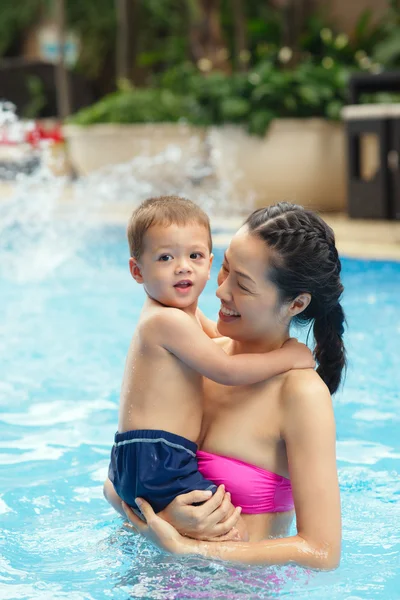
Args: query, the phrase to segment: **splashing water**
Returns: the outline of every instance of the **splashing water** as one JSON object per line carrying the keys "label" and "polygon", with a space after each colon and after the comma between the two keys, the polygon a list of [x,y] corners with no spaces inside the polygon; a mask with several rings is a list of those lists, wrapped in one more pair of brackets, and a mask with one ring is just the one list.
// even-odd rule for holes
{"label": "splashing water", "polygon": [[[64,262],[75,255],[100,223],[126,222],[131,211],[142,201],[148,197],[160,195],[177,194],[194,200],[211,216],[221,216],[241,214],[251,208],[251,196],[236,205],[232,200],[234,182],[217,180],[213,166],[213,150],[194,136],[185,152],[179,146],[169,145],[165,150],[154,156],[144,153],[123,164],[105,167],[75,181],[67,176],[53,176],[49,154],[49,144],[43,143],[34,153],[37,163],[33,173],[17,173],[8,197],[2,199],[0,190],[0,270],[4,276],[16,281],[30,281],[43,279],[48,276]],[[21,141],[25,132],[33,127],[32,123],[23,123],[18,120],[10,103],[2,103],[0,107],[0,131],[7,130],[8,138]]]}
{"label": "splashing water", "polygon": [[[14,104],[10,102],[0,102],[0,142],[5,140],[6,138],[14,142],[20,142],[24,139],[24,135],[27,125],[18,119],[16,112],[16,108]],[[29,122],[27,126],[31,126]]]}

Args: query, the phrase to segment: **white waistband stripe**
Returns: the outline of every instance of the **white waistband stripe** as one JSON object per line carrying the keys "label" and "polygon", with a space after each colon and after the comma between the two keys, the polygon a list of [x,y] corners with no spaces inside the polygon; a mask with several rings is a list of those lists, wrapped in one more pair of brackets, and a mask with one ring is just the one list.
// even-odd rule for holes
{"label": "white waistband stripe", "polygon": [[133,443],[157,443],[161,442],[173,448],[186,451],[189,454],[194,457],[196,457],[195,453],[181,445],[171,442],[163,438],[156,438],[152,439],[148,438],[136,438],[130,439],[114,443],[114,446],[117,447]]}

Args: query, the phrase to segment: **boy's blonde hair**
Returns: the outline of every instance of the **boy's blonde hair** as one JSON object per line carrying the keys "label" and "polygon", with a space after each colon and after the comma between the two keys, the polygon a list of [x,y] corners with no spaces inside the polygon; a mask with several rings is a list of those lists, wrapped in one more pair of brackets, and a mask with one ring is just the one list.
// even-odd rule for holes
{"label": "boy's blonde hair", "polygon": [[138,260],[142,254],[144,245],[144,237],[147,230],[154,225],[163,225],[167,226],[174,224],[183,226],[190,223],[197,223],[205,227],[208,233],[208,238],[210,253],[212,250],[212,243],[210,225],[209,219],[205,212],[195,203],[187,199],[177,196],[172,195],[170,196],[162,196],[150,198],[144,201],[133,213],[130,219],[127,229],[127,234],[130,252],[130,256]]}

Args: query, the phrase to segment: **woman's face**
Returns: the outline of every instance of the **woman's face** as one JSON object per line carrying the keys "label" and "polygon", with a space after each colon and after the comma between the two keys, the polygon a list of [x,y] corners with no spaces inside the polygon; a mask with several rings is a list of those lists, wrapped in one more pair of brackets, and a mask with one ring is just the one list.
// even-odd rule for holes
{"label": "woman's face", "polygon": [[269,251],[264,242],[256,237],[249,234],[246,227],[242,227],[234,236],[225,254],[224,261],[218,276],[218,285],[217,296],[221,301],[221,309],[219,313],[218,328],[221,335],[226,336],[238,341],[257,341],[271,334],[275,336],[279,330],[288,327],[290,319],[286,313],[285,306],[280,306],[278,290],[276,286],[268,280]]}

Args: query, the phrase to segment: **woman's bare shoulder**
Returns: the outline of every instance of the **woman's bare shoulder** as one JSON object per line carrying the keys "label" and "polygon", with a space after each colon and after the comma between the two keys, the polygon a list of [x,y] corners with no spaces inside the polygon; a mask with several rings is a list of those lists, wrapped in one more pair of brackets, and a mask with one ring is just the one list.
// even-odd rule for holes
{"label": "woman's bare shoulder", "polygon": [[286,440],[300,439],[303,434],[313,436],[316,431],[325,431],[326,435],[335,430],[335,425],[332,398],[328,388],[318,374],[311,368],[306,370],[294,370],[288,373],[282,386],[279,399],[281,422],[281,435]]}
{"label": "woman's bare shoulder", "polygon": [[328,388],[316,371],[312,369],[297,369],[287,372],[283,379],[281,390],[281,401],[284,405],[293,401],[313,402],[316,399],[324,399],[331,404],[331,396]]}

